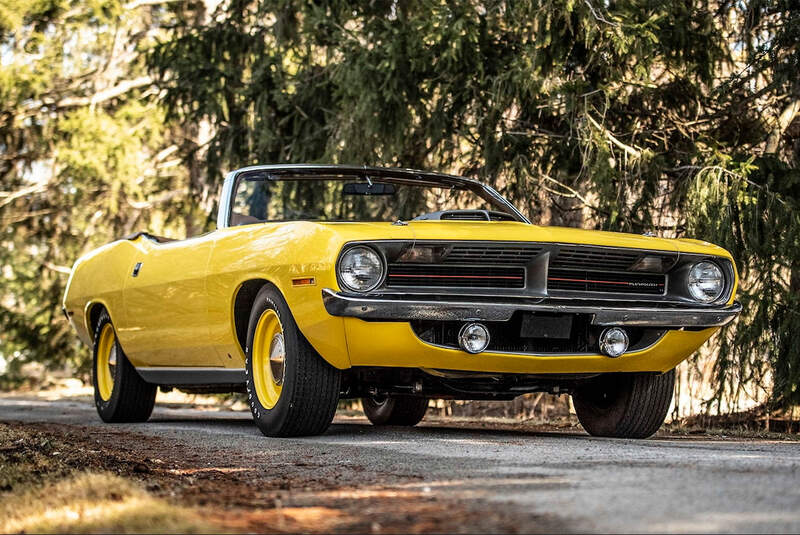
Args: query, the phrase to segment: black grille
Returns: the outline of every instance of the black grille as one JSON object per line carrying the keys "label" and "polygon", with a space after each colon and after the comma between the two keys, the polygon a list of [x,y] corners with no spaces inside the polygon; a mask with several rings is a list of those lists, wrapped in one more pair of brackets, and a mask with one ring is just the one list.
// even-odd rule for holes
{"label": "black grille", "polygon": [[[666,287],[666,273],[678,259],[676,253],[606,247],[510,242],[431,242],[423,246],[433,249],[432,263],[422,263],[417,258],[402,262],[403,255],[390,256],[386,287],[447,288],[474,289],[490,288],[499,289],[526,289],[526,270],[533,269],[537,288],[539,270],[531,265],[545,253],[549,253],[549,271],[547,286],[548,290],[615,294],[664,295]],[[651,271],[638,271],[643,268]]]}
{"label": "black grille", "polygon": [[631,293],[657,295],[663,294],[665,289],[665,276],[660,274],[624,273],[613,273],[598,271],[550,269],[548,273],[548,289],[555,290],[566,290],[611,293]]}
{"label": "black grille", "polygon": [[550,268],[577,269],[597,269],[613,271],[617,270],[624,271],[630,269],[642,256],[659,256],[663,258],[663,266],[668,269],[675,260],[677,255],[667,253],[655,254],[644,251],[611,249],[591,247],[561,247],[558,253],[550,261]]}
{"label": "black grille", "polygon": [[635,252],[627,252],[599,249],[569,248],[561,248],[557,256],[551,259],[550,264],[550,268],[599,268],[613,270],[627,270],[639,257],[641,253]]}
{"label": "black grille", "polygon": [[525,280],[525,269],[520,267],[478,267],[448,266],[424,264],[389,264],[386,282],[387,287],[449,287],[472,288],[523,288]]}
{"label": "black grille", "polygon": [[495,247],[460,245],[454,245],[443,259],[444,263],[475,263],[484,264],[488,263],[517,264],[523,265],[528,263],[537,255],[541,252],[542,247],[538,246],[531,247],[521,246],[511,246]]}

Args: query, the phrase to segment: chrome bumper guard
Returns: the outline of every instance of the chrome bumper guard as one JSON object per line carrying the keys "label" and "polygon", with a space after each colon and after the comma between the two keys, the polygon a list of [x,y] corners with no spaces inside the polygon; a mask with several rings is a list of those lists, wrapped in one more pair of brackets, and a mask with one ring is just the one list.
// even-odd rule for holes
{"label": "chrome bumper guard", "polygon": [[481,303],[384,299],[345,296],[325,287],[322,291],[323,302],[328,313],[334,316],[359,318],[364,320],[387,321],[431,320],[450,321],[508,321],[516,311],[592,314],[591,324],[601,326],[613,326],[680,328],[686,327],[699,328],[723,326],[733,320],[742,310],[741,304],[737,302],[722,308],[671,308],[569,305],[518,302],[505,302]]}

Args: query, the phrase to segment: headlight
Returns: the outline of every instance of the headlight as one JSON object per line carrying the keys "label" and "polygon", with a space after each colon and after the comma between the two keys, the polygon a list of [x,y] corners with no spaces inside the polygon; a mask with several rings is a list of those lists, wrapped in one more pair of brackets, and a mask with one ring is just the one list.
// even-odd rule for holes
{"label": "headlight", "polygon": [[688,279],[688,289],[691,296],[698,301],[705,303],[709,303],[714,301],[720,297],[724,289],[725,283],[724,276],[721,269],[714,263],[706,261],[695,263],[690,269]]}
{"label": "headlight", "polygon": [[359,292],[365,292],[373,289],[381,283],[384,275],[384,268],[382,259],[372,248],[361,246],[349,248],[342,256],[338,265],[339,276],[342,283],[347,289]]}

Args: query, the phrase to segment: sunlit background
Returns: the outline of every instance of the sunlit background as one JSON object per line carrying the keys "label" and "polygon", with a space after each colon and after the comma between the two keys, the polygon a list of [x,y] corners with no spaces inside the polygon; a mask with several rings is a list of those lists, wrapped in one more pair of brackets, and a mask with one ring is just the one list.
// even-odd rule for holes
{"label": "sunlit background", "polygon": [[41,385],[49,375],[85,378],[89,352],[78,345],[58,307],[73,261],[85,251],[140,229],[179,238],[211,230],[223,172],[253,163],[320,162],[415,167],[479,177],[513,200],[533,222],[705,239],[729,248],[740,266],[744,315],[680,368],[675,416],[753,408],[777,416],[800,401],[800,314],[800,223],[798,219],[800,112],[800,15],[791,1],[606,2],[538,0],[508,2],[364,1],[348,2],[132,0],[14,0],[0,4],[0,245],[0,386]]}

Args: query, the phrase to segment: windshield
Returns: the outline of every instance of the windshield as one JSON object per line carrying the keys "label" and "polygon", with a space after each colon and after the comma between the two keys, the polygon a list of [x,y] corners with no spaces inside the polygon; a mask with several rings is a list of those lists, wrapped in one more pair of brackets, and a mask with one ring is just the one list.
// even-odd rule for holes
{"label": "windshield", "polygon": [[[481,188],[471,190],[461,186],[423,182],[416,184],[411,181],[383,178],[367,180],[356,177],[334,178],[245,178],[238,180],[231,208],[230,221],[231,226],[262,222],[307,220],[320,221],[367,221],[390,222],[401,220],[409,220],[444,211],[461,210],[483,210],[497,212],[508,212],[507,208],[494,199]],[[512,216],[503,219],[515,220]]]}

